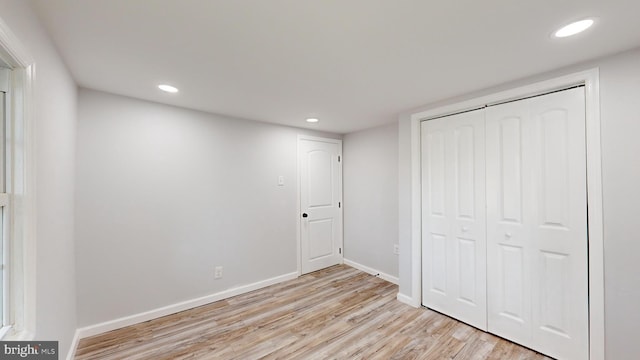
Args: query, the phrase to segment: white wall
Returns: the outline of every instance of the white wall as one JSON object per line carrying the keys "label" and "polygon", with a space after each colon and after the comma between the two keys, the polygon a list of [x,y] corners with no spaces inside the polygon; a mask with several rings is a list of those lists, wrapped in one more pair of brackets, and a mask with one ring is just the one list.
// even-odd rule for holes
{"label": "white wall", "polygon": [[[600,67],[601,125],[603,186],[605,293],[605,321],[606,359],[636,359],[640,353],[640,344],[637,340],[637,335],[640,331],[640,312],[637,307],[640,302],[640,263],[638,259],[640,244],[635,226],[637,222],[637,209],[640,202],[640,167],[634,157],[640,153],[640,142],[638,136],[640,128],[640,49],[628,52],[519,81],[411,111],[416,112],[526,84],[595,67]],[[411,216],[411,196],[417,196],[415,189],[410,191],[411,161],[411,134],[408,117],[404,114],[400,119],[400,185],[406,187],[400,194],[400,244],[410,244]],[[400,294],[410,297],[414,294],[411,285],[411,252],[400,254]]]}
{"label": "white wall", "polygon": [[398,223],[398,241],[401,250],[399,256],[398,263],[399,282],[399,293],[410,299],[415,291],[412,287],[412,255],[413,251],[412,246],[412,226],[414,226],[412,219],[412,161],[416,161],[411,156],[411,140],[412,136],[411,127],[410,116],[406,115],[401,115],[398,122]]}
{"label": "white wall", "polygon": [[398,255],[393,254],[393,246],[398,240],[398,125],[394,123],[387,125],[345,135],[343,142],[343,152],[344,234],[345,258],[394,277],[398,277]]}
{"label": "white wall", "polygon": [[75,168],[76,86],[40,23],[25,0],[0,0],[0,16],[35,60],[36,75],[35,88],[35,108],[37,180],[37,225],[36,254],[26,254],[36,257],[35,339],[40,340],[60,340],[60,352],[63,356],[68,352],[76,327],[76,319],[74,235],[74,178]]}
{"label": "white wall", "polygon": [[640,50],[604,60],[600,63],[601,95],[603,187],[605,273],[605,330],[607,359],[636,359],[640,357],[640,345],[637,334],[640,334],[640,272],[640,238],[636,229],[640,199],[640,165],[636,157],[640,152]]}
{"label": "white wall", "polygon": [[[302,130],[218,116],[89,90],[81,88],[79,99],[77,198],[76,218],[78,285],[78,319],[80,327],[101,323],[297,271],[296,237],[297,202],[296,163],[297,134],[327,135]],[[214,281],[214,266],[224,266],[224,278]],[[276,186],[279,175],[285,177],[285,186]]]}

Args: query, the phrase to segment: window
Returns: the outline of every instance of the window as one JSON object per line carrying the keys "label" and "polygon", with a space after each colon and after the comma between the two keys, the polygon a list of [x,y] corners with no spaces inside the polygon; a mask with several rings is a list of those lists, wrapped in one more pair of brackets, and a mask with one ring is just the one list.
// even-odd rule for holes
{"label": "window", "polygon": [[35,180],[33,104],[33,95],[35,80],[35,62],[23,45],[0,18],[0,101],[2,105],[0,119],[0,339],[9,340],[33,340],[35,327],[36,259],[35,224],[36,203],[35,196]]}
{"label": "window", "polygon": [[10,230],[8,224],[10,224],[9,196],[7,192],[7,153],[8,155],[7,146],[7,96],[9,81],[9,69],[0,68],[0,174],[0,268],[1,272],[0,277],[0,337],[5,333],[12,324],[10,312],[11,297],[9,285],[10,285],[10,264],[9,242]]}
{"label": "window", "polygon": [[27,293],[33,293],[29,285],[33,283],[28,276],[33,276],[34,272],[28,268],[29,264],[24,255],[29,248],[26,239],[24,216],[25,206],[25,155],[24,98],[24,92],[21,87],[25,75],[25,70],[11,70],[3,67],[0,61],[0,339],[16,340],[30,338],[34,326],[26,323],[27,317],[33,313],[33,305],[28,302]]}

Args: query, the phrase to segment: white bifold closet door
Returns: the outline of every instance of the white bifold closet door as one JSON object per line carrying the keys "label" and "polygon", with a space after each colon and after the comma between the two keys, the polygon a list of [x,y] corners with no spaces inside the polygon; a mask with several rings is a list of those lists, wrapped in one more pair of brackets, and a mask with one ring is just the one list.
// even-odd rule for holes
{"label": "white bifold closet door", "polygon": [[577,88],[489,107],[484,109],[422,122],[422,240],[423,305],[558,359],[587,359],[589,355],[588,332],[588,282],[585,111],[584,88]]}
{"label": "white bifold closet door", "polygon": [[588,359],[588,282],[585,111],[584,88],[578,88],[491,107],[486,109],[487,241],[488,328],[491,332],[559,359]]}
{"label": "white bifold closet door", "polygon": [[485,181],[485,150],[484,113],[480,110],[428,121],[422,123],[422,169],[423,187],[422,191],[423,215],[423,305],[449,315],[483,330],[487,330],[486,293]]}

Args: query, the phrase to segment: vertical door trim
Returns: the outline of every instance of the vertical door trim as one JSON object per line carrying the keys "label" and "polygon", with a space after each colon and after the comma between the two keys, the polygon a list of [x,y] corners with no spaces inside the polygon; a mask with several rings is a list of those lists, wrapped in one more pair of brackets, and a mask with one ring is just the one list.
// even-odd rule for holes
{"label": "vertical door trim", "polygon": [[428,110],[410,115],[411,144],[411,300],[404,294],[399,294],[398,299],[417,307],[421,304],[422,283],[421,272],[422,261],[421,256],[421,184],[420,122],[429,118],[444,116],[494,103],[512,100],[562,89],[574,85],[585,85],[585,116],[587,171],[588,223],[589,251],[589,352],[591,360],[605,360],[604,310],[604,252],[602,194],[602,169],[601,160],[599,68],[587,70],[465,101]]}
{"label": "vertical door trim", "polygon": [[[338,176],[339,182],[340,200],[342,204],[344,203],[342,191],[343,181],[342,140],[339,139],[327,138],[298,134],[297,139],[297,145],[296,181],[297,185],[296,198],[296,240],[297,247],[296,251],[297,259],[297,272],[298,276],[302,276],[302,266],[301,245],[302,237],[301,231],[302,227],[301,208],[301,168],[300,164],[301,160],[301,153],[300,146],[302,140],[318,141],[336,144],[338,145],[338,154],[341,159],[338,169],[340,170]],[[339,237],[340,247],[342,250],[340,254],[341,263],[344,263],[344,240],[343,207],[340,207],[339,232]]]}

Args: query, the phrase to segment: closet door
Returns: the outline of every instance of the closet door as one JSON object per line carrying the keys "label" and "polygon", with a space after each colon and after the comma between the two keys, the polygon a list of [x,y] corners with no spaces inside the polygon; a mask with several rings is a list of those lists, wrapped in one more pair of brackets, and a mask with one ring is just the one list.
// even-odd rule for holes
{"label": "closet door", "polygon": [[443,118],[422,122],[422,191],[423,241],[422,246],[423,270],[423,305],[451,316],[486,331],[486,267],[485,206],[484,111],[474,111]]}
{"label": "closet door", "polygon": [[487,108],[486,118],[487,250],[488,327],[491,332],[556,358],[565,359],[588,359],[588,292],[585,121],[584,88],[578,88]]}

